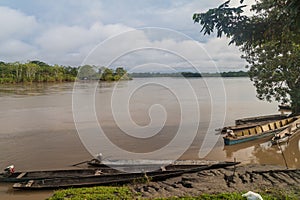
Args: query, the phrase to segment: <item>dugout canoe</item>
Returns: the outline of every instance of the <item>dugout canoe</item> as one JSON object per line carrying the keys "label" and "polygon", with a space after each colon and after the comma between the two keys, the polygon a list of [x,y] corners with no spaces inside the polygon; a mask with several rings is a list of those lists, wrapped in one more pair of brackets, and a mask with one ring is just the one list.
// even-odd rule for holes
{"label": "dugout canoe", "polygon": [[75,187],[83,187],[103,185],[116,185],[133,182],[146,181],[158,181],[167,179],[173,177],[179,176],[185,173],[191,173],[198,172],[202,170],[221,168],[227,167],[239,164],[239,162],[224,162],[211,165],[205,165],[198,167],[193,167],[188,169],[184,169],[176,170],[172,169],[168,170],[164,169],[160,169],[156,171],[149,172],[127,173],[104,174],[98,175],[89,175],[81,177],[56,178],[48,179],[34,180],[30,180],[23,182],[19,183],[15,183],[13,186],[14,189],[26,189],[30,190],[47,189],[53,189]]}
{"label": "dugout canoe", "polygon": [[16,172],[9,174],[5,173],[1,173],[0,176],[0,182],[22,182],[30,180],[36,180],[47,179],[60,178],[79,177],[95,175],[100,174],[110,174],[117,173],[121,172],[115,169],[106,167],[107,168],[103,168],[91,169],[92,168],[86,169],[75,169],[55,170],[35,171],[30,171]]}

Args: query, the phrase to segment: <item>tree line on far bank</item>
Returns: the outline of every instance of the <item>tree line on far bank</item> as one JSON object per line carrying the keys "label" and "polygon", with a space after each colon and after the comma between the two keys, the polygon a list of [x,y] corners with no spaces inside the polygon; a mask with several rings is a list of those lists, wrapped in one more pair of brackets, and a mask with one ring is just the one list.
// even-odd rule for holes
{"label": "tree line on far bank", "polygon": [[156,77],[184,77],[188,78],[207,77],[249,77],[248,72],[242,71],[228,71],[230,72],[211,73],[201,73],[195,72],[197,73],[191,72],[185,72],[171,73],[167,73],[153,72],[155,73],[147,72],[131,73],[130,76],[134,77],[132,78],[137,78]]}
{"label": "tree line on far bank", "polygon": [[129,80],[133,79],[128,75],[128,74],[126,70],[122,67],[118,67],[114,70],[106,67],[99,67],[87,65],[83,65],[85,66],[80,67],[78,71],[78,78],[81,80],[91,80],[110,81]]}
{"label": "tree line on far bank", "polygon": [[0,62],[0,84],[28,83],[39,82],[71,82],[77,80],[93,80],[108,81],[131,80],[131,77],[184,77],[188,78],[199,77],[248,77],[248,72],[241,71],[235,72],[207,73],[189,72],[167,73],[149,73],[151,72],[134,73],[128,74],[126,70],[122,67],[117,67],[116,69],[112,69],[105,67],[99,67],[88,65],[81,66],[77,67],[63,66],[55,64],[56,65],[50,65],[44,62],[40,61],[29,61],[25,63],[16,62],[10,63]]}
{"label": "tree line on far bank", "polygon": [[130,79],[125,69],[121,67],[116,68],[116,70],[111,69],[104,67],[98,68],[94,66],[86,65],[77,67],[63,66],[55,64],[56,65],[50,65],[46,63],[39,61],[29,61],[25,63],[16,62],[10,63],[0,62],[0,84],[28,83],[37,82],[71,82],[77,79],[82,80],[93,80],[110,81],[114,81],[126,79]]}

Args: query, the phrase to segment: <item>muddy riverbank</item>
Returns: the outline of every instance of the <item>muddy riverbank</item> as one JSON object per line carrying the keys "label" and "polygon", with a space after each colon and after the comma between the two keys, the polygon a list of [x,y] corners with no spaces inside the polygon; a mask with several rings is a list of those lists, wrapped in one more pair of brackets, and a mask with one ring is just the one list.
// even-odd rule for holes
{"label": "muddy riverbank", "polygon": [[[128,186],[136,198],[144,198],[149,199],[167,197],[175,197],[198,196],[204,194],[235,193],[243,193],[248,191],[252,191],[263,194],[282,195],[292,194],[292,196],[300,196],[300,169],[288,169],[287,171],[285,167],[270,165],[242,165],[242,164],[235,167],[231,167],[219,169],[206,170],[195,173],[189,173],[173,178],[158,182],[145,182],[141,183],[135,182],[123,186]],[[19,200],[23,199],[42,200],[52,196],[54,191],[50,190],[35,191],[13,190],[9,184],[0,184],[0,191],[6,188],[6,194],[0,196],[0,199],[10,199]]]}
{"label": "muddy riverbank", "polygon": [[231,167],[224,169],[205,170],[197,173],[185,174],[179,177],[173,178],[160,182],[152,182],[144,184],[137,184],[129,186],[134,192],[141,193],[142,197],[148,198],[163,197],[169,197],[176,196],[180,197],[187,196],[198,196],[204,193],[213,194],[231,192],[246,192],[250,190],[256,192],[264,192],[262,193],[274,192],[282,190],[288,193],[290,191],[294,193],[298,192],[300,197],[300,170],[286,170],[283,167],[271,165],[240,165],[235,168]]}

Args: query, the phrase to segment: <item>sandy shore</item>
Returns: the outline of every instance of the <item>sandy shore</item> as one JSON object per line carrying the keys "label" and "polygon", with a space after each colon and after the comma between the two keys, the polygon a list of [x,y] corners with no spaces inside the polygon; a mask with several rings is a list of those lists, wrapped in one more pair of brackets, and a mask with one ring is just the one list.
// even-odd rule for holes
{"label": "sandy shore", "polygon": [[292,190],[300,191],[300,170],[286,170],[283,168],[278,166],[262,165],[240,165],[235,168],[231,167],[224,169],[205,170],[197,173],[185,174],[179,177],[173,178],[160,182],[151,182],[147,183],[130,185],[133,191],[143,194],[142,197],[151,198],[160,197],[183,196],[197,196],[204,193],[211,193],[209,194],[228,192],[243,192],[251,190],[257,192],[265,192],[277,190],[286,190],[284,191]]}

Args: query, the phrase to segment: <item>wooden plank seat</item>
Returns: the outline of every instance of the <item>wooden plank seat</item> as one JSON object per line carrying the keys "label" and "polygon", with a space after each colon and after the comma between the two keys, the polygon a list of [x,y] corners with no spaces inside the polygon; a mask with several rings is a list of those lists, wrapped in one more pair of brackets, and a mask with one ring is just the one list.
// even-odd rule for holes
{"label": "wooden plank seat", "polygon": [[28,172],[23,172],[17,176],[17,179],[19,179],[26,175],[27,173]]}

